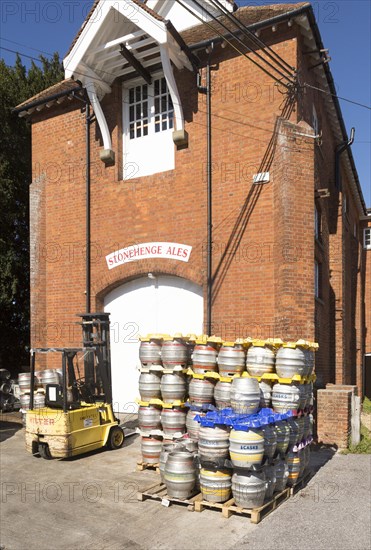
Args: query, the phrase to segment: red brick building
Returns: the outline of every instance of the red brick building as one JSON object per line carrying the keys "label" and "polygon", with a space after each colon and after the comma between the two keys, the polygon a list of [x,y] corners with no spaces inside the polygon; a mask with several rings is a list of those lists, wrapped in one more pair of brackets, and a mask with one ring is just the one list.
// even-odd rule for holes
{"label": "red brick building", "polygon": [[[90,293],[90,309],[111,311],[114,396],[124,410],[136,395],[138,334],[153,332],[210,332],[228,339],[250,336],[317,340],[320,345],[316,360],[317,384],[322,389],[329,383],[355,385],[363,394],[365,353],[371,353],[370,327],[371,281],[365,242],[369,220],[329,66],[311,7],[308,3],[236,8],[229,0],[179,1],[97,0],[64,61],[67,79],[17,107],[18,114],[29,116],[32,122],[33,178],[31,185],[31,321],[33,346],[79,345],[80,331],[75,326],[75,313],[85,311]],[[87,126],[90,139],[90,286],[86,276]],[[90,123],[86,122],[86,99],[92,105]],[[211,112],[208,118],[208,90],[210,94]]]}

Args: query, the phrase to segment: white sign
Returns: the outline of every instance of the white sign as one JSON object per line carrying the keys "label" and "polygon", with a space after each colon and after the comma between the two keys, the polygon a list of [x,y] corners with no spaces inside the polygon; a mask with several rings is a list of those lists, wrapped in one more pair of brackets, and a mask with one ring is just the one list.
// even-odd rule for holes
{"label": "white sign", "polygon": [[189,261],[192,248],[193,247],[183,244],[168,242],[150,242],[133,245],[114,252],[106,256],[106,258],[108,269],[112,269],[120,265],[131,262],[145,259],[156,258],[173,259],[185,262]]}

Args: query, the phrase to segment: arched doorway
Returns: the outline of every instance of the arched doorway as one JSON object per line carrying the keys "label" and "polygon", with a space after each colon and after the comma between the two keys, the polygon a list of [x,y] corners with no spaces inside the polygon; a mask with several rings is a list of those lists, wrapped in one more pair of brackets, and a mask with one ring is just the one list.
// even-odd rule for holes
{"label": "arched doorway", "polygon": [[104,310],[110,313],[111,327],[111,349],[112,371],[113,401],[115,411],[128,413],[136,412],[135,398],[139,396],[138,384],[140,363],[139,358],[139,336],[151,333],[162,333],[173,334],[177,332],[202,334],[203,320],[203,296],[202,287],[185,279],[178,277],[161,275],[153,278],[149,276],[133,280],[114,289],[104,298]]}

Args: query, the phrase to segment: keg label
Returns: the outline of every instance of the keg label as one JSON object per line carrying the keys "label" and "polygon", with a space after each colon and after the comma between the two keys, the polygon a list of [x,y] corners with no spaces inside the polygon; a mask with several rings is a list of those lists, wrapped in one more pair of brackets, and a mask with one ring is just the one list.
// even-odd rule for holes
{"label": "keg label", "polygon": [[185,262],[189,261],[192,249],[189,245],[170,242],[149,242],[129,246],[113,252],[107,255],[106,258],[107,265],[109,270],[124,264],[130,262],[153,258],[173,259]]}

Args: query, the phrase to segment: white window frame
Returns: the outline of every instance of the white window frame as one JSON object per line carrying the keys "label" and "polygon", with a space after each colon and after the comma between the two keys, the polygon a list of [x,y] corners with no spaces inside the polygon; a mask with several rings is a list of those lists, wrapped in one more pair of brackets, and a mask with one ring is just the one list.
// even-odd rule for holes
{"label": "white window frame", "polygon": [[[165,77],[160,74],[154,77],[151,84],[142,81],[126,87],[129,93],[133,90],[134,101],[129,103],[129,139],[139,139],[169,130],[173,131],[174,127],[174,110],[169,90],[167,86]],[[161,105],[164,98],[166,105],[166,109],[160,109],[156,114],[156,101]],[[155,89],[158,80],[160,83],[159,93],[156,94]],[[136,99],[136,91],[140,87],[140,99]],[[141,112],[140,117],[137,116],[136,111],[138,106]],[[142,93],[145,87],[146,95],[145,99],[142,98]],[[146,102],[147,111],[144,115],[143,107]],[[166,90],[161,89],[164,81]],[[133,117],[130,115],[133,110]],[[135,133],[140,133],[140,135],[135,135]],[[143,133],[147,130],[147,134]]]}
{"label": "white window frame", "polygon": [[[152,75],[152,83],[149,85],[141,78],[132,79],[123,83],[123,95],[122,99],[123,105],[123,179],[126,180],[155,174],[175,169],[175,156],[174,143],[172,137],[175,124],[175,120],[174,107],[172,110],[171,122],[166,130],[155,131],[155,97],[154,92],[156,80],[160,80],[164,78],[164,73],[160,71]],[[130,129],[130,105],[129,101],[130,89],[147,84],[148,110],[148,123],[145,125],[139,123],[138,128],[141,128],[141,135],[131,138]],[[148,132],[147,135],[143,135],[143,129],[146,125]],[[167,95],[168,101],[172,101],[167,87]],[[160,116],[164,113],[160,112]],[[169,115],[169,108],[167,112]]]}
{"label": "white window frame", "polygon": [[365,228],[363,231],[363,245],[364,249],[369,250],[371,250],[371,227],[369,228]]}

